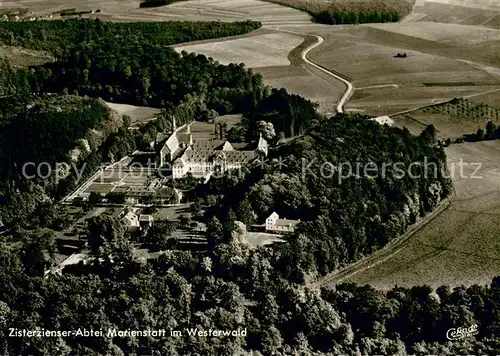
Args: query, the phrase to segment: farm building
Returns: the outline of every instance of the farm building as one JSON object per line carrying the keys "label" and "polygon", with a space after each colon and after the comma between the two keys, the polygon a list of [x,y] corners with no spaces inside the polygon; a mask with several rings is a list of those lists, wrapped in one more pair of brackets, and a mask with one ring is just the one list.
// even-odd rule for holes
{"label": "farm building", "polygon": [[266,219],[265,226],[266,232],[283,233],[289,232],[293,232],[296,226],[301,220],[281,219],[275,211]]}

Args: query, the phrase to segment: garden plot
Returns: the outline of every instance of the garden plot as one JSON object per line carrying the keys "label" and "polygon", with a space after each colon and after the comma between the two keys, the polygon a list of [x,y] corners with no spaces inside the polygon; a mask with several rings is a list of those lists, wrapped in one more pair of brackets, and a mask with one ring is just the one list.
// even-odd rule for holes
{"label": "garden plot", "polygon": [[475,133],[480,128],[484,129],[489,121],[500,124],[500,110],[492,106],[486,105],[482,102],[473,100],[469,100],[465,99],[457,100],[456,104],[451,102],[424,108],[392,117],[399,127],[406,127],[412,133],[416,135],[420,134],[428,125],[432,124],[437,130],[437,134],[441,139],[445,139],[449,138],[453,140],[457,138]]}

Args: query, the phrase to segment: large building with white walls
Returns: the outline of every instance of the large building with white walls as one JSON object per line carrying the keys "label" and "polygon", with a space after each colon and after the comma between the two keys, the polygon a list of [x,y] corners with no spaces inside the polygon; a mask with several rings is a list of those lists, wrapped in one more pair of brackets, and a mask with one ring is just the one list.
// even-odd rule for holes
{"label": "large building with white walls", "polygon": [[194,139],[191,130],[191,124],[186,125],[176,128],[174,119],[173,129],[173,133],[162,143],[159,152],[159,163],[162,168],[168,167],[171,170],[173,178],[181,178],[185,176],[189,173],[196,177],[208,177],[215,172],[224,172],[228,170],[241,168],[261,156],[267,156],[268,152],[268,142],[260,136],[255,149],[237,150],[228,140],[206,139]]}

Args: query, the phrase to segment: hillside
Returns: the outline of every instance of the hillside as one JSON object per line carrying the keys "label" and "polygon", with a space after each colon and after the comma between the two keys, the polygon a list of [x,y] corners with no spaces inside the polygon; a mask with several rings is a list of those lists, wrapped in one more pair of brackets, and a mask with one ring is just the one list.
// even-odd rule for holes
{"label": "hillside", "polygon": [[[80,172],[84,178],[100,165],[99,148],[109,134],[121,127],[121,120],[112,113],[101,100],[71,96],[52,96],[43,98],[11,96],[8,100],[19,105],[5,105],[1,114],[2,122],[0,133],[0,198],[2,202],[0,206],[0,220],[5,223],[12,223],[22,225],[35,210],[40,203],[59,198],[73,188],[77,181],[75,172],[60,171],[62,165],[74,163],[73,169],[85,164]],[[65,173],[72,173],[68,178]]]}
{"label": "hillside", "polygon": [[[321,120],[302,137],[271,152],[268,164],[259,165],[242,177],[231,175],[219,180],[212,180],[197,193],[207,219],[215,217],[223,221],[232,210],[237,220],[250,224],[262,221],[274,211],[284,217],[304,220],[303,224],[289,241],[291,246],[280,245],[277,260],[274,265],[288,278],[301,280],[306,275],[325,274],[375,251],[406,231],[409,226],[422,216],[431,211],[450,193],[450,182],[444,175],[445,154],[442,148],[435,145],[433,140],[434,134],[431,127],[424,131],[419,137],[413,136],[408,131],[379,125],[362,117],[337,116],[335,120]],[[408,174],[413,161],[420,167],[424,159],[435,164],[436,169],[422,174],[422,167]]]}
{"label": "hillside", "polygon": [[364,23],[387,22],[396,22],[408,15],[412,10],[416,0],[361,0],[356,1],[340,0],[329,1],[317,0],[264,0],[266,1],[283,5],[307,12],[313,17],[316,22],[328,24],[351,24]]}
{"label": "hillside", "polygon": [[[223,65],[203,55],[177,53],[167,46],[178,41],[249,32],[257,23],[220,24],[214,23],[113,24],[87,20],[59,22],[55,20],[11,23],[7,32],[0,23],[0,41],[14,41],[16,46],[57,52],[59,61],[27,69],[10,67],[6,61],[0,62],[0,119],[0,174],[8,174],[0,183],[0,221],[8,225],[13,219],[17,225],[0,237],[0,327],[10,332],[0,332],[0,355],[409,355],[494,354],[500,347],[500,277],[480,280],[488,285],[460,288],[415,286],[384,291],[347,284],[320,290],[308,282],[378,250],[402,234],[421,217],[434,210],[452,190],[443,165],[447,156],[432,125],[416,137],[407,130],[379,125],[365,116],[337,115],[334,120],[318,115],[315,104],[286,90],[266,88],[261,76],[237,64]],[[265,136],[271,146],[267,160],[212,176],[208,183],[186,193],[190,203],[169,207],[192,216],[165,213],[139,230],[129,229],[118,215],[122,207],[105,207],[96,192],[78,206],[56,203],[69,186],[60,188],[44,177],[31,184],[20,177],[25,161],[52,164],[72,160],[66,152],[88,152],[86,171],[94,172],[102,162],[114,162],[132,152],[149,150],[160,134],[171,132],[174,120],[178,126],[194,120],[208,120],[225,113],[238,114],[227,134],[221,125],[205,133],[244,144]],[[288,219],[301,219],[294,233],[282,236],[287,242],[259,248],[249,243],[246,232],[273,211]],[[156,119],[130,131],[130,120],[111,114],[98,97],[120,104],[149,105],[162,108]],[[84,247],[75,264],[63,268],[55,255],[63,234]],[[174,232],[177,227],[204,241],[202,249],[185,246]],[[477,326],[474,334],[450,343],[447,329]],[[185,181],[163,181],[168,191],[197,183],[189,174]],[[134,169],[148,185],[161,176]],[[137,214],[153,214],[163,206],[139,207]],[[127,195],[114,193],[108,202],[123,204]],[[451,219],[440,225],[465,231]],[[484,115],[464,102],[463,112]],[[117,129],[105,137],[107,122]],[[206,223],[206,231],[195,231],[198,222]],[[44,337],[29,337],[32,330],[40,330]],[[480,223],[495,223],[488,214]],[[221,0],[203,0],[205,6]],[[144,243],[156,252],[143,251]],[[359,29],[367,26],[344,26]]]}
{"label": "hillside", "polygon": [[[163,132],[170,124],[173,115],[181,125],[212,109],[220,114],[245,112],[258,106],[264,116],[271,109],[262,106],[269,105],[273,109],[273,101],[293,102],[285,108],[292,111],[295,105],[310,107],[310,103],[284,93],[271,94],[264,100],[265,92],[261,77],[237,65],[223,66],[204,56],[177,53],[166,45],[178,41],[247,32],[259,26],[256,22],[225,23],[144,23],[118,24],[87,20],[19,22],[0,25],[0,41],[13,41],[31,49],[37,48],[61,54],[57,62],[27,69],[14,69],[5,61],[0,61],[0,84],[2,99],[0,118],[4,124],[1,138],[0,155],[2,166],[1,192],[3,204],[0,218],[5,223],[15,221],[21,224],[36,208],[32,198],[42,195],[38,189],[33,195],[33,182],[23,179],[21,170],[26,162],[40,163],[45,162],[52,166],[57,162],[66,162],[68,152],[74,148],[75,141],[87,137],[87,132],[99,126],[109,110],[98,103],[99,109],[88,107],[87,102],[98,100],[85,98],[80,111],[48,104],[53,100],[64,100],[68,93],[88,96],[122,104],[147,105],[164,109],[161,118],[132,132],[123,127],[99,143],[104,146],[98,151],[93,149],[92,161],[86,172],[93,172],[101,162],[114,161],[135,150],[147,148],[158,132]],[[287,132],[301,131],[309,119],[301,116],[294,127],[283,123],[283,118],[276,118],[276,126]],[[71,183],[62,187],[51,184],[50,198],[57,200],[68,193]],[[291,113],[293,118],[305,112]],[[19,139],[19,133],[28,130]],[[316,114],[311,108],[311,118]]]}

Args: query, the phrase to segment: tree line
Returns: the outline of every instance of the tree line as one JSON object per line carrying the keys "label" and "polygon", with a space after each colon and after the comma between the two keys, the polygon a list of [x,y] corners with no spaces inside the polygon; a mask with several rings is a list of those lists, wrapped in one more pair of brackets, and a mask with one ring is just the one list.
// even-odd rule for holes
{"label": "tree line", "polygon": [[113,39],[121,43],[131,43],[152,44],[167,46],[178,43],[229,36],[241,35],[260,28],[261,23],[252,21],[247,21],[230,23],[222,22],[192,22],[184,21],[162,22],[137,22],[123,23],[104,21],[97,19],[68,19],[53,21],[36,21],[4,22],[0,23],[0,43],[10,46],[20,46],[33,49],[45,50],[52,53],[58,58],[65,57],[78,44],[89,42],[99,42],[105,39]]}
{"label": "tree line", "polygon": [[357,12],[326,10],[313,15],[316,22],[332,25],[351,24],[376,23],[397,22],[403,17],[396,11],[380,12],[377,11]]}
{"label": "tree line", "polygon": [[184,1],[188,1],[186,0],[146,0],[142,2],[141,2],[139,6],[141,8],[157,7],[169,5],[177,2]]}
{"label": "tree line", "polygon": [[333,25],[390,22],[397,22],[409,14],[413,8],[415,0],[383,0],[361,1],[338,1],[340,0],[325,2],[304,1],[296,0],[266,0],[266,1],[294,8],[309,13],[316,22]]}

